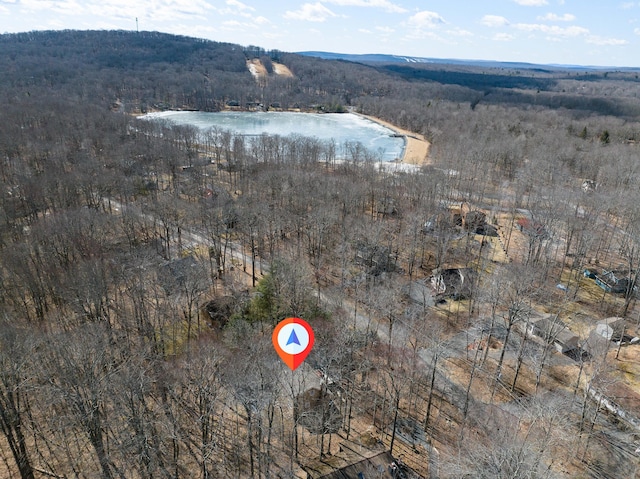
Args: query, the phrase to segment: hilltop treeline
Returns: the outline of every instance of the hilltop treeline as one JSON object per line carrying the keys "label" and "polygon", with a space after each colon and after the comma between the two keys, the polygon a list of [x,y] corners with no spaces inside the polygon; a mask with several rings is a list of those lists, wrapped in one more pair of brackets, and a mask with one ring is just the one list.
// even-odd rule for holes
{"label": "hilltop treeline", "polygon": [[[361,64],[342,61],[329,61],[282,52],[152,32],[92,31],[45,32],[0,35],[0,60],[3,64],[0,85],[9,97],[43,91],[113,107],[120,102],[128,113],[180,108],[213,111],[223,108],[229,102],[243,106],[251,103],[278,104],[285,108],[319,105],[357,105],[359,98],[402,96],[402,90],[420,88],[420,96],[468,102],[473,106],[481,103],[506,105],[510,104],[573,110],[579,115],[600,114],[628,117],[637,115],[640,109],[635,90],[638,80],[635,72],[581,72],[573,70],[524,70],[419,64],[409,66],[397,64]],[[295,78],[280,78],[273,75],[269,84],[258,86],[247,69],[246,59],[262,58],[268,66],[270,60],[283,62],[294,72]],[[415,98],[417,92],[411,91],[408,96]]]}
{"label": "hilltop treeline", "polygon": [[[627,381],[634,373],[633,348],[612,343],[568,356],[525,332],[537,314],[547,313],[584,340],[600,317],[627,317],[625,336],[637,335],[636,280],[640,258],[639,169],[637,163],[640,124],[629,116],[635,107],[632,72],[587,77],[560,71],[493,71],[477,83],[478,70],[429,66],[401,69],[305,57],[151,32],[28,32],[0,37],[0,306],[0,477],[299,477],[305,470],[316,476],[347,450],[390,449],[407,477],[434,474],[450,479],[493,477],[631,477],[637,465],[632,427],[606,414],[592,398],[593,391],[608,396],[633,413],[637,392]],[[215,128],[204,131],[157,121],[142,121],[129,114],[168,108],[213,110],[256,102],[284,107],[343,106],[383,118],[431,139],[429,165],[397,174],[375,166],[376,155],[356,144],[334,145],[303,137],[248,137]],[[304,316],[316,330],[316,344],[304,367],[292,374],[279,364],[270,344],[273,325],[286,316]],[[619,295],[608,294],[583,275],[585,268],[618,268],[622,263],[629,286]],[[245,67],[247,59],[284,63],[294,74],[258,84]],[[431,299],[441,271],[465,275],[465,287]],[[533,76],[536,80],[501,81],[513,75]],[[345,161],[336,161],[337,147],[347,153]],[[419,68],[445,69],[435,76]]]}

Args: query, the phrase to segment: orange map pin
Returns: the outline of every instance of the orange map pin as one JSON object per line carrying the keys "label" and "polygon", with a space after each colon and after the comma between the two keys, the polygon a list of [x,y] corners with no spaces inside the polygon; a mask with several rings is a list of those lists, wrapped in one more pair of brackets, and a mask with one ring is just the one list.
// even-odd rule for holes
{"label": "orange map pin", "polygon": [[314,332],[308,323],[301,318],[291,317],[283,320],[276,325],[272,335],[272,339],[275,350],[283,361],[291,370],[295,370],[306,358],[312,349],[314,342]]}

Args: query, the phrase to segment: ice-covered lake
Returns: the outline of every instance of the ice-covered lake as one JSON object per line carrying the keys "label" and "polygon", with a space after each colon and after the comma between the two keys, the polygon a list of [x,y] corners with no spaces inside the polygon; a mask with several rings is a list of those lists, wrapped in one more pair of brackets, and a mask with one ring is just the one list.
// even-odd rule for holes
{"label": "ice-covered lake", "polygon": [[402,157],[405,143],[403,138],[395,136],[393,131],[377,123],[355,114],[348,113],[340,114],[327,113],[323,114],[291,112],[214,112],[171,111],[147,114],[143,117],[149,119],[163,119],[179,124],[193,125],[204,130],[213,126],[244,135],[259,135],[264,134],[285,136],[300,135],[316,138],[323,141],[335,141],[338,153],[346,142],[358,142],[377,156],[380,161],[393,161]]}

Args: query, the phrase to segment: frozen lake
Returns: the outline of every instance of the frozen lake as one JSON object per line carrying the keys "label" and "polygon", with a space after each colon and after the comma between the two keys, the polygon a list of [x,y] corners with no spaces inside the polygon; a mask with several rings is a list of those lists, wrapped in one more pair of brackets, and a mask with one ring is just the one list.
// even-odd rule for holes
{"label": "frozen lake", "polygon": [[328,113],[324,114],[289,112],[213,112],[169,111],[170,112],[151,113],[142,117],[150,119],[158,118],[181,124],[189,124],[204,130],[213,126],[244,135],[259,135],[263,134],[284,136],[299,135],[317,138],[322,141],[335,141],[337,153],[346,142],[358,142],[377,156],[380,161],[389,162],[402,157],[404,148],[404,138],[393,136],[395,132],[379,124],[355,114],[347,113]]}

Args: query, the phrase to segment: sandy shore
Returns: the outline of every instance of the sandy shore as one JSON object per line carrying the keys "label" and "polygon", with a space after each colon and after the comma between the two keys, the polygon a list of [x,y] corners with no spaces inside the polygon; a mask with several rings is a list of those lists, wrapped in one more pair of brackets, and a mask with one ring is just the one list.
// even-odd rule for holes
{"label": "sandy shore", "polygon": [[430,144],[424,137],[424,136],[398,127],[390,123],[375,117],[357,113],[358,115],[380,124],[394,131],[399,135],[403,136],[405,140],[405,147],[402,162],[420,166],[430,164],[430,160],[428,156]]}

